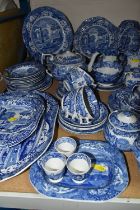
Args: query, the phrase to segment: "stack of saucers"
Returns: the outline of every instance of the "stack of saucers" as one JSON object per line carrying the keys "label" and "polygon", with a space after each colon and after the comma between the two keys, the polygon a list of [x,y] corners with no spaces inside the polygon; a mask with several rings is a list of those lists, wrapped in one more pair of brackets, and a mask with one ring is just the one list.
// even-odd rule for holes
{"label": "stack of saucers", "polygon": [[105,105],[97,100],[97,99],[92,88],[91,88],[87,86],[77,89],[73,90],[62,97],[61,106],[59,113],[59,122],[60,126],[64,128],[66,130],[73,133],[86,134],[94,133],[99,131],[103,129],[103,127],[106,122],[108,114],[108,111]]}
{"label": "stack of saucers", "polygon": [[13,66],[6,69],[6,72],[5,77],[7,81],[7,86],[9,90],[14,91],[18,90],[23,91],[27,91],[38,90],[42,91],[50,87],[51,83],[52,83],[52,79],[46,72],[45,68],[41,64],[33,62],[23,62],[25,63],[18,64]]}

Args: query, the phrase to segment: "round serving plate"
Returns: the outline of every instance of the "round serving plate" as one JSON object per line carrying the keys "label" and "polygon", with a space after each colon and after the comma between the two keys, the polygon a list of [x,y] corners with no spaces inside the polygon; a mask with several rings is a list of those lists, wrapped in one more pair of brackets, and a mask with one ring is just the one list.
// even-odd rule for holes
{"label": "round serving plate", "polygon": [[24,21],[23,29],[22,31],[24,43],[32,57],[36,60],[41,61],[42,59],[42,55],[51,54],[59,54],[71,49],[73,40],[73,30],[70,22],[66,16],[60,11],[56,9],[51,7],[46,6],[44,7],[40,7],[31,11]]}

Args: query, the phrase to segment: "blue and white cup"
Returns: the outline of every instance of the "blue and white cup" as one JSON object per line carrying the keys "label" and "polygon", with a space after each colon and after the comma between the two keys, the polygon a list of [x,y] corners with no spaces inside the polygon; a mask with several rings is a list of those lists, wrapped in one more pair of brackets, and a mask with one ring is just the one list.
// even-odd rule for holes
{"label": "blue and white cup", "polygon": [[38,163],[39,163],[40,167],[41,166],[50,182],[55,183],[57,183],[61,181],[65,172],[66,161],[66,157],[62,154],[55,152],[52,152],[48,153],[40,159]]}
{"label": "blue and white cup", "polygon": [[86,154],[82,153],[75,153],[71,155],[67,160],[67,164],[68,172],[72,180],[76,183],[80,184],[84,182],[87,178],[90,172],[91,166],[91,160]]}
{"label": "blue and white cup", "polygon": [[77,145],[76,141],[72,138],[70,137],[61,137],[57,139],[54,145],[56,151],[62,154],[63,154],[68,157],[75,152]]}

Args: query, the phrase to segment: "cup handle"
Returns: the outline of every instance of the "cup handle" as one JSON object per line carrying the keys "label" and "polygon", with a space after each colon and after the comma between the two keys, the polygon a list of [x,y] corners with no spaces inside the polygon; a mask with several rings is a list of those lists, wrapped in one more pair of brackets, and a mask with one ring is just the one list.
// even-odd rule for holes
{"label": "cup handle", "polygon": [[91,72],[92,71],[92,67],[94,63],[96,58],[97,58],[98,54],[99,56],[100,54],[101,53],[97,52],[93,54],[88,65],[88,72]]}
{"label": "cup handle", "polygon": [[66,79],[65,81],[64,79],[63,83],[64,87],[67,91],[71,91],[71,88]]}

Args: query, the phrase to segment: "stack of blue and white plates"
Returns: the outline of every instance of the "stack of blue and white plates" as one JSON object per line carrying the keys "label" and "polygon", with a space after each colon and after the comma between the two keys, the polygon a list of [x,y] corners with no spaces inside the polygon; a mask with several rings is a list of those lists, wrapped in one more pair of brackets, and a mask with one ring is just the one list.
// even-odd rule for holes
{"label": "stack of blue and white plates", "polygon": [[32,62],[23,62],[25,63],[18,64],[10,67],[6,69],[6,72],[5,77],[7,81],[7,86],[9,90],[14,91],[18,90],[21,91],[29,91],[38,90],[42,91],[48,88],[49,88],[52,83],[52,78],[47,74],[44,66],[38,63]]}
{"label": "stack of blue and white plates", "polygon": [[27,92],[23,93],[19,93],[17,92],[8,92],[0,95],[0,181],[3,181],[17,175],[23,171],[39,158],[47,149],[50,144],[51,143],[54,131],[56,117],[58,109],[57,103],[50,95],[46,94],[45,98],[37,94],[33,93],[27,94]]}

